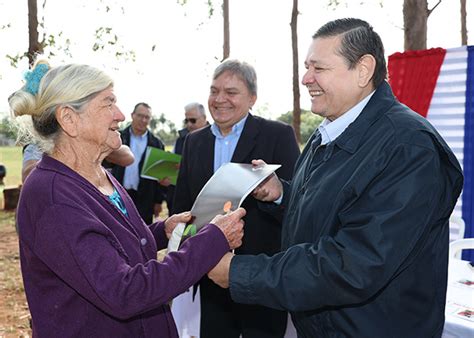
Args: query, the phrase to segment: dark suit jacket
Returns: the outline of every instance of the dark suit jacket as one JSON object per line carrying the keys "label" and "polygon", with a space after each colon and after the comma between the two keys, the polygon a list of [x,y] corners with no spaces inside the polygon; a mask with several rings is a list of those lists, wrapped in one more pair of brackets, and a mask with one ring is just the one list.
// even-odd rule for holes
{"label": "dark suit jacket", "polygon": [[[283,164],[277,172],[278,176],[287,179],[291,178],[295,162],[300,153],[292,127],[280,122],[266,120],[249,114],[232,158],[232,162],[241,163],[249,163],[254,159],[262,159],[270,164]],[[215,136],[211,133],[210,125],[187,135],[176,188],[173,209],[174,213],[190,210],[201,189],[213,174],[214,158],[214,148]],[[250,254],[266,253],[271,254],[279,251],[281,242],[281,229],[280,224],[274,217],[269,215],[258,208],[257,202],[253,197],[249,196],[242,205],[247,211],[245,219],[245,233],[242,246],[235,253]]]}
{"label": "dark suit jacket", "polygon": [[[141,216],[147,223],[151,222],[154,210],[154,204],[163,202],[165,198],[165,190],[159,185],[157,181],[143,178],[140,177],[136,200],[135,201],[136,206]],[[156,137],[149,131],[147,135],[148,139],[147,145],[161,149],[164,149],[164,145],[161,140]],[[125,167],[114,165],[112,167],[112,174],[122,185],[123,182]],[[130,126],[121,131],[122,144],[130,146],[130,138],[131,128]],[[144,152],[140,159],[139,166],[139,171],[141,171],[144,162],[145,152]]]}
{"label": "dark suit jacket", "polygon": [[183,150],[184,144],[185,139],[189,132],[187,128],[185,128],[178,131],[178,137],[175,143],[174,152],[175,153],[181,155]]}

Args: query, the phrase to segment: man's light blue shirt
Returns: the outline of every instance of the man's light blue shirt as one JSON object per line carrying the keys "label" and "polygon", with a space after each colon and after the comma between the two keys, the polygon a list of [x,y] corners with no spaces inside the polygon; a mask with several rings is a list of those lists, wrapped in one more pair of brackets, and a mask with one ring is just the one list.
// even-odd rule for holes
{"label": "man's light blue shirt", "polygon": [[139,168],[139,163],[142,156],[146,149],[148,142],[148,131],[141,135],[135,135],[130,127],[130,149],[136,159],[131,164],[125,168],[123,183],[124,188],[128,190],[131,189],[138,190],[139,181],[140,177]]}
{"label": "man's light blue shirt", "polygon": [[328,120],[327,118],[323,120],[318,129],[321,134],[321,144],[325,145],[335,140],[338,136],[342,134],[347,127],[358,117],[374,93],[374,91],[371,93],[357,104],[345,113],[333,121]]}
{"label": "man's light blue shirt", "polygon": [[23,167],[25,166],[26,162],[32,160],[39,161],[41,158],[43,153],[38,146],[37,144],[31,143],[26,146],[24,150],[23,157]]}
{"label": "man's light blue shirt", "polygon": [[218,126],[214,122],[211,126],[211,133],[215,136],[214,157],[214,173],[224,164],[231,162],[231,160],[244,127],[248,114],[244,118],[232,126],[231,132],[227,135],[223,136]]}

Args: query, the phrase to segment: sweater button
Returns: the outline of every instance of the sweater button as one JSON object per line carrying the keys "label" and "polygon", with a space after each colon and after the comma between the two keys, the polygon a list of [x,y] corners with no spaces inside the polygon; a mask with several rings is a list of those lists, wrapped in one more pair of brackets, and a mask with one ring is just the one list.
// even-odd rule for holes
{"label": "sweater button", "polygon": [[147,242],[146,238],[142,238],[140,241],[141,245],[144,246],[148,243]]}

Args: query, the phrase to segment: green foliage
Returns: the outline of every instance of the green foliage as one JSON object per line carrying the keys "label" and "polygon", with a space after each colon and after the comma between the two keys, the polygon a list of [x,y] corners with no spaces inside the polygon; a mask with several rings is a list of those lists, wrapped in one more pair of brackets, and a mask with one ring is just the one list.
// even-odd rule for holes
{"label": "green foliage", "polygon": [[9,61],[11,66],[16,68],[17,67],[19,62],[24,58],[27,58],[27,52],[23,52],[25,53],[17,53],[16,55],[12,55],[6,54],[5,56]]}
{"label": "green foliage", "polygon": [[0,149],[0,161],[6,168],[7,172],[5,178],[5,186],[18,186],[21,182],[21,176],[22,154],[22,147],[12,146],[2,146]]}
{"label": "green foliage", "polygon": [[258,106],[258,108],[254,109],[253,108],[251,113],[254,115],[267,119],[271,119],[271,114],[267,103],[263,103],[265,104]]}
{"label": "green foliage", "polygon": [[106,51],[110,48],[115,48],[115,57],[118,59],[122,59],[125,61],[131,61],[135,62],[136,58],[136,53],[132,50],[127,50],[123,45],[119,44],[119,39],[117,35],[113,33],[113,27],[99,27],[95,32],[95,41],[91,49],[96,52],[99,51]]}
{"label": "green foliage", "polygon": [[[70,50],[71,43],[70,39],[64,36],[62,30],[56,34],[47,34],[44,27],[44,21],[40,21],[39,26],[44,30],[41,42],[39,41],[40,46],[41,54],[47,58],[50,58],[59,54],[61,54],[67,57],[71,58],[72,54]],[[17,68],[18,64],[24,59],[28,59],[28,53],[26,50],[25,52],[12,55],[8,54],[4,56],[9,60],[11,66]]]}
{"label": "green foliage", "polygon": [[[323,119],[322,117],[318,116],[307,110],[302,110],[301,115],[301,122],[300,126],[301,136],[301,140],[302,144],[305,144],[309,138],[322,121]],[[293,113],[294,112],[290,111],[277,118],[277,120],[287,123],[291,125],[293,124]]]}
{"label": "green foliage", "polygon": [[[214,14],[214,5],[212,0],[207,0],[206,5],[207,3],[208,9],[208,17],[211,18]],[[188,0],[176,0],[179,5],[184,6],[188,3]]]}
{"label": "green foliage", "polygon": [[[132,50],[126,49],[124,45],[120,44],[119,36],[114,33],[112,27],[99,27],[95,32],[94,38],[95,40],[92,46],[92,50],[96,52],[102,52],[114,55],[117,60],[129,61],[136,62],[136,53]],[[45,18],[43,15],[38,21],[38,27],[43,31],[41,41],[38,41],[40,46],[41,54],[48,58],[58,55],[62,55],[68,58],[72,58],[73,56],[70,50],[71,40],[63,35],[63,31],[55,32],[47,32],[47,28],[45,24]],[[113,10],[119,10],[123,15],[125,12],[124,7],[120,5],[120,1],[115,1],[111,4],[112,0],[100,0],[100,5],[104,8],[100,9],[108,13]],[[24,59],[28,59],[28,51],[12,54],[5,55],[12,67],[17,68],[19,63]],[[12,25],[10,24],[0,26],[0,30],[6,30]],[[46,0],[42,2],[43,13],[46,5]]]}
{"label": "green foliage", "polygon": [[163,113],[158,117],[153,116],[150,122],[150,127],[151,131],[161,139],[166,145],[173,145],[178,136],[178,132],[175,124],[171,121],[167,119]]}
{"label": "green foliage", "polygon": [[[338,9],[338,7],[343,6],[347,8],[348,8],[350,1],[346,0],[327,0],[327,8],[334,10],[334,11]],[[374,2],[381,8],[383,8],[383,4],[384,0],[372,0],[373,3]],[[359,0],[359,5],[361,6],[368,2],[370,3],[371,1],[369,1]]]}
{"label": "green foliage", "polygon": [[13,141],[17,139],[17,128],[16,126],[8,116],[5,116],[0,122],[0,135],[7,139],[12,140],[14,140]]}

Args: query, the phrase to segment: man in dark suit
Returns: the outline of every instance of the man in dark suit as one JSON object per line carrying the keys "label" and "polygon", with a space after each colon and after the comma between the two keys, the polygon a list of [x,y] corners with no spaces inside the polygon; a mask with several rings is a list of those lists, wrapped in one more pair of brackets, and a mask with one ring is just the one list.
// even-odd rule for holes
{"label": "man in dark suit", "polygon": [[[265,159],[269,163],[281,164],[278,175],[287,179],[291,178],[294,165],[300,153],[292,127],[285,124],[253,116],[249,112],[257,98],[257,86],[255,70],[249,64],[234,60],[227,60],[217,67],[214,73],[208,101],[209,110],[214,120],[213,124],[189,134],[186,139],[175,194],[173,211],[190,210],[200,190],[219,167],[227,162],[248,163],[255,158]],[[228,291],[220,288],[206,277],[200,281],[201,309],[201,338],[236,338],[241,335],[246,338],[283,337],[286,327],[287,316],[286,312],[253,305],[243,305],[232,302]],[[245,233],[242,246],[234,252],[238,254],[274,254],[280,250],[280,222],[259,209],[257,202],[253,197],[247,197],[242,206],[248,211],[245,220]]]}
{"label": "man in dark suit", "polygon": [[164,149],[164,145],[161,140],[154,136],[148,128],[152,115],[151,107],[147,103],[141,102],[136,105],[131,115],[132,119],[131,125],[121,131],[122,143],[129,146],[136,160],[131,165],[124,167],[117,165],[112,166],[112,173],[116,178],[125,188],[134,202],[140,214],[147,224],[153,223],[153,216],[158,216],[161,211],[161,207],[162,203],[165,198],[165,188],[160,185],[157,181],[140,177],[140,174],[144,161],[147,146],[155,147],[160,149]]}

